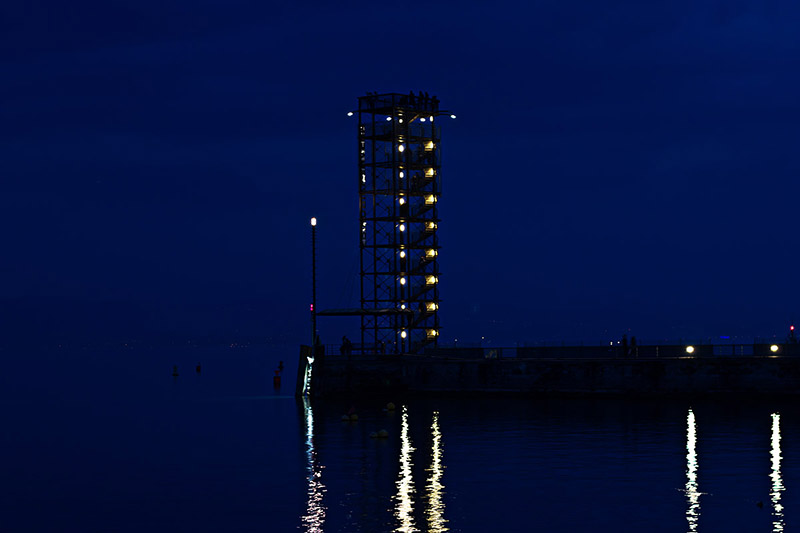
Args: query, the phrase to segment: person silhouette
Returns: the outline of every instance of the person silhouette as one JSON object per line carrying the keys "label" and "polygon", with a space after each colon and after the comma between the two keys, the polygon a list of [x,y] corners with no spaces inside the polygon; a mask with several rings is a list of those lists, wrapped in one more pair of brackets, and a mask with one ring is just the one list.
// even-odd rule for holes
{"label": "person silhouette", "polygon": [[342,344],[340,348],[340,353],[343,355],[351,355],[352,351],[352,343],[346,336],[342,336]]}

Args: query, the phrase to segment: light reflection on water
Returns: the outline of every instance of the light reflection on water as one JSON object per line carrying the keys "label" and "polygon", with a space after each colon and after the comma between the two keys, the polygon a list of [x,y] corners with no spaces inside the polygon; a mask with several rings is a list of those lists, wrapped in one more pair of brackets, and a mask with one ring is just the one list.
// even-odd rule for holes
{"label": "light reflection on water", "polygon": [[700,493],[698,489],[697,475],[698,465],[696,446],[697,442],[696,431],[696,424],[695,415],[690,408],[687,418],[687,440],[686,447],[687,451],[686,458],[687,465],[686,472],[686,481],[685,492],[687,496],[688,506],[686,516],[690,532],[697,531],[698,523],[700,512]]}
{"label": "light reflection on water", "polygon": [[770,495],[773,508],[772,514],[773,518],[773,532],[779,532],[784,531],[784,525],[783,506],[781,503],[781,494],[785,489],[782,479],[781,472],[781,445],[780,422],[780,415],[776,413],[771,415],[772,421],[771,448],[771,469],[770,478],[772,482]]}
{"label": "light reflection on water", "polygon": [[[309,473],[307,512],[302,519],[307,531],[374,531],[417,532],[481,531],[490,526],[512,532],[519,523],[550,531],[599,530],[700,531],[742,529],[784,531],[786,497],[782,460],[780,415],[772,414],[771,450],[767,451],[763,420],[778,407],[698,402],[689,409],[679,402],[638,404],[624,401],[528,403],[430,400],[406,402],[395,416],[375,406],[361,411],[358,423],[341,423],[341,407],[333,409],[320,405],[315,424],[309,418],[305,427],[322,433],[322,438],[307,437]],[[770,513],[758,501],[758,483],[769,475]],[[370,432],[388,427],[389,439],[368,438]],[[770,454],[770,468],[757,458]],[[583,507],[585,516],[573,512],[575,504]],[[625,506],[624,514],[613,510]]]}
{"label": "light reflection on water", "polygon": [[428,527],[428,531],[436,533],[443,533],[448,531],[444,517],[444,509],[445,507],[443,499],[444,487],[442,480],[444,469],[442,462],[442,436],[439,424],[439,412],[434,410],[431,428],[432,438],[432,453],[431,466],[428,470],[430,473],[427,483],[426,488],[428,499],[427,519]]}
{"label": "light reflection on water", "polygon": [[314,444],[314,422],[312,406],[308,397],[303,397],[306,432],[307,481],[307,503],[306,512],[301,521],[306,532],[322,533],[325,519],[325,508],[323,504],[323,496],[325,492],[325,486],[321,480],[323,467],[319,462]]}
{"label": "light reflection on water", "polygon": [[395,497],[395,514],[399,524],[395,531],[405,533],[420,531],[414,526],[413,507],[414,484],[412,474],[412,454],[415,450],[412,445],[409,434],[408,411],[406,406],[402,407],[401,430],[400,469],[397,482],[397,493]]}

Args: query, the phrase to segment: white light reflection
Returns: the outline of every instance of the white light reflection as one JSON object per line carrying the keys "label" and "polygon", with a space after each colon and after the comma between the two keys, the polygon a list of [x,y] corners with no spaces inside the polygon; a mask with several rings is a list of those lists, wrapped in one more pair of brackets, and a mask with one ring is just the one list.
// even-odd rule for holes
{"label": "white light reflection", "polygon": [[414,526],[413,513],[413,504],[412,497],[415,491],[412,475],[412,465],[411,456],[414,451],[410,441],[408,420],[407,407],[403,406],[401,426],[401,436],[400,469],[398,481],[396,483],[398,490],[396,497],[395,514],[399,522],[399,526],[394,530],[398,532],[406,533],[420,531]]}
{"label": "white light reflection", "polygon": [[781,465],[780,426],[780,415],[776,413],[771,415],[772,419],[771,452],[771,471],[770,476],[772,483],[770,495],[773,507],[772,515],[773,517],[773,532],[780,532],[784,531],[783,505],[780,502],[781,498],[781,494],[785,489],[783,483],[780,469]]}
{"label": "white light reflection", "polygon": [[426,489],[428,500],[427,520],[428,524],[428,531],[435,533],[443,533],[449,530],[445,525],[447,521],[444,518],[444,505],[442,498],[444,486],[441,481],[443,475],[444,467],[442,464],[442,449],[441,434],[439,426],[439,412],[433,412],[433,420],[431,428],[433,441],[432,444],[432,455],[431,468],[429,469],[430,475],[427,481]]}
{"label": "white light reflection", "polygon": [[313,424],[313,414],[309,397],[303,397],[304,413],[306,417],[306,445],[308,484],[307,494],[308,500],[306,514],[301,518],[304,531],[318,533],[323,531],[322,527],[325,519],[325,508],[322,503],[325,487],[321,480],[323,466],[319,463],[314,445]]}
{"label": "white light reflection", "polygon": [[698,465],[696,449],[696,427],[695,416],[691,408],[688,413],[687,422],[687,479],[685,489],[687,497],[688,506],[686,515],[690,532],[696,532],[700,513],[700,505],[699,501],[700,495],[698,488],[697,475]]}

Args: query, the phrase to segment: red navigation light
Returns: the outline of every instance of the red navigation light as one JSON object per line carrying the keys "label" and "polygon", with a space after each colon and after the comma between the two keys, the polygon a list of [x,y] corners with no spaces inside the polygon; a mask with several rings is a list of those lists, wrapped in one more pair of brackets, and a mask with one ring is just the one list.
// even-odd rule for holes
{"label": "red navigation light", "polygon": [[314,303],[310,304],[310,311],[313,312],[314,312],[314,304],[312,304]]}
{"label": "red navigation light", "polygon": [[791,331],[794,331],[795,327],[794,325],[791,325],[790,328]]}

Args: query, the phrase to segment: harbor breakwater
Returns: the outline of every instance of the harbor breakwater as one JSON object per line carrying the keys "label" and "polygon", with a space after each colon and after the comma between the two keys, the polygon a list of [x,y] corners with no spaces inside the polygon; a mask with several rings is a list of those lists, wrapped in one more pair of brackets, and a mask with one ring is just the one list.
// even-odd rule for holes
{"label": "harbor breakwater", "polygon": [[[673,394],[688,395],[729,393],[763,395],[800,393],[800,357],[793,355],[744,355],[714,356],[710,350],[691,356],[679,356],[672,354],[653,356],[646,347],[642,347],[638,357],[619,357],[603,347],[577,347],[573,353],[582,353],[580,357],[547,357],[520,349],[514,350],[514,357],[503,356],[502,351],[482,349],[447,349],[424,355],[326,355],[320,352],[314,361],[309,382],[311,394],[315,396],[395,394],[451,394],[460,393],[483,394]],[[301,347],[298,391],[302,391],[302,378],[311,348]]]}

